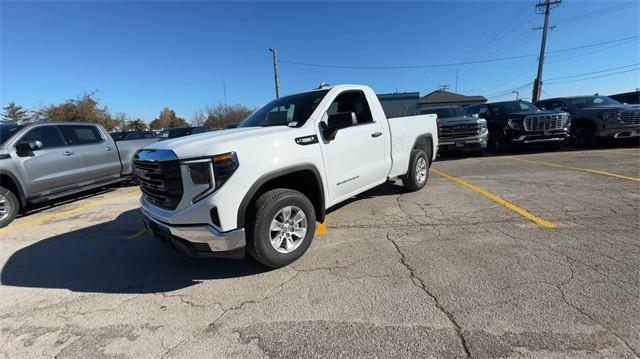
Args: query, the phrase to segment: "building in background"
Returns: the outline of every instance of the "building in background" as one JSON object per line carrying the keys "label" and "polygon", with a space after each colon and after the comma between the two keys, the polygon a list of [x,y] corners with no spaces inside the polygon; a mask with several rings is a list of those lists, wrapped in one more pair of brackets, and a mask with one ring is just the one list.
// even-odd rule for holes
{"label": "building in background", "polygon": [[443,90],[436,90],[420,98],[417,103],[418,107],[418,112],[423,113],[423,110],[436,107],[451,106],[458,106],[462,107],[465,106],[482,104],[487,102],[486,98],[482,96],[467,96]]}
{"label": "building in background", "polygon": [[377,96],[382,106],[386,116],[389,118],[413,115],[417,113],[417,105],[419,98],[419,92],[404,92],[400,93],[378,94]]}
{"label": "building in background", "polygon": [[616,94],[608,96],[609,97],[614,99],[622,103],[631,104],[640,104],[640,90],[636,88],[636,91],[629,92]]}

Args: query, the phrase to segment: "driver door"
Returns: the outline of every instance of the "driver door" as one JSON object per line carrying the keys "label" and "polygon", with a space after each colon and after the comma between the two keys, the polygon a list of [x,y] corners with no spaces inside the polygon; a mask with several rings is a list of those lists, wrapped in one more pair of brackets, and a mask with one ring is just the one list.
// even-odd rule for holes
{"label": "driver door", "polygon": [[321,144],[328,187],[331,200],[328,207],[360,192],[366,187],[370,187],[385,182],[388,175],[385,160],[385,131],[382,123],[373,119],[365,94],[361,91],[346,91],[337,96],[323,116],[325,121],[331,115],[340,112],[354,112],[358,124],[338,130],[334,139],[330,141],[324,138]]}

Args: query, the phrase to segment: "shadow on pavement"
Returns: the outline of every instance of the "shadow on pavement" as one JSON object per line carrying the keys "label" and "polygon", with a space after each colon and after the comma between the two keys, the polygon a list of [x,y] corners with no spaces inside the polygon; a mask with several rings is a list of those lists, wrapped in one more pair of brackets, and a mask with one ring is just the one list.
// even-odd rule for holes
{"label": "shadow on pavement", "polygon": [[131,238],[132,234],[143,228],[140,211],[136,209],[122,213],[115,220],[47,238],[16,251],[9,259],[3,267],[0,278],[3,285],[40,288],[59,288],[79,292],[122,293],[148,293],[172,291],[198,284],[199,281],[247,276],[263,272],[268,270],[249,260],[230,260],[209,258],[205,259],[192,258],[174,250],[164,243],[145,234],[136,238]]}

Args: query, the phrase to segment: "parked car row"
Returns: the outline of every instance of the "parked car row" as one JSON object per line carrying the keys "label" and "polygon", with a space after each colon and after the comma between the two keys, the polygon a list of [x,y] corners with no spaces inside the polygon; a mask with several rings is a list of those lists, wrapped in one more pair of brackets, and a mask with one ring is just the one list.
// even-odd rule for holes
{"label": "parked car row", "polygon": [[437,115],[439,124],[440,152],[459,151],[482,151],[485,147],[496,152],[506,152],[514,146],[530,144],[541,144],[553,149],[561,146],[569,140],[576,145],[585,147],[592,145],[597,138],[623,138],[640,137],[640,106],[622,104],[605,96],[593,96],[555,98],[538,101],[535,105],[524,100],[499,102],[461,107],[443,107],[423,109],[421,113],[433,113]]}
{"label": "parked car row", "polygon": [[131,178],[133,157],[138,150],[160,140],[185,136],[211,130],[204,127],[177,128],[162,131],[158,137],[153,131],[107,132],[103,127],[97,124],[75,122],[71,123],[44,123],[25,124],[0,124],[0,228],[9,224],[19,212],[33,205],[83,191],[104,186]]}

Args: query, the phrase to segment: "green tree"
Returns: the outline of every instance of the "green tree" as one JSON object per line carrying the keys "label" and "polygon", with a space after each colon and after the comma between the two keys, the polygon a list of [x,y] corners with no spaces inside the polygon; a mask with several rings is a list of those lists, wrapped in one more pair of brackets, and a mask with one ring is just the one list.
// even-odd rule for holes
{"label": "green tree", "polygon": [[160,113],[159,117],[153,120],[150,124],[151,129],[155,129],[155,130],[168,128],[185,127],[189,125],[186,120],[177,116],[174,110],[168,108],[164,108]]}
{"label": "green tree", "polygon": [[21,106],[16,105],[14,102],[10,102],[7,106],[3,108],[4,112],[2,114],[2,119],[5,121],[19,123],[31,120],[29,114],[28,116],[28,111],[24,110]]}
{"label": "green tree", "polygon": [[207,106],[203,109],[196,111],[192,123],[210,127],[214,129],[223,129],[228,126],[237,124],[250,115],[253,111],[252,109],[246,106],[238,104],[234,105],[229,105],[219,104],[214,107]]}
{"label": "green tree", "polygon": [[140,119],[138,117],[137,119],[127,122],[125,127],[127,131],[143,131],[147,129],[147,124]]}
{"label": "green tree", "polygon": [[71,99],[57,105],[52,105],[42,108],[39,112],[39,117],[52,122],[88,122],[101,124],[108,130],[112,130],[118,127],[118,121],[112,117],[110,112],[107,107],[100,107],[99,102],[94,93],[87,93],[82,96],[75,99]]}

